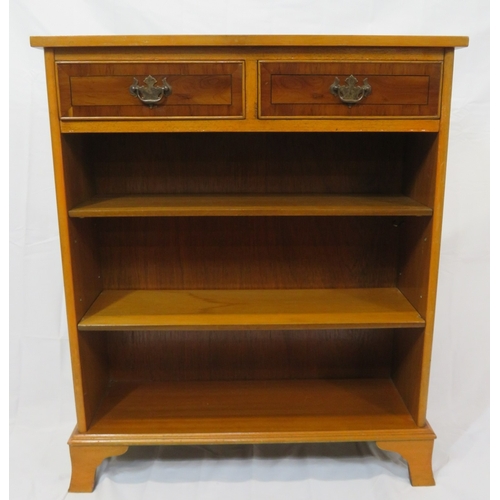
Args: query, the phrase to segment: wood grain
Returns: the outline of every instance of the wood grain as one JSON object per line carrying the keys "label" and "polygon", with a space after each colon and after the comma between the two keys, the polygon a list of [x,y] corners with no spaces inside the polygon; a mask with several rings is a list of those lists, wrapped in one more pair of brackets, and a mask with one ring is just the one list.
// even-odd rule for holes
{"label": "wood grain", "polygon": [[[93,380],[85,381],[84,376],[88,374],[78,337],[77,322],[102,289],[99,279],[98,265],[93,236],[95,235],[87,221],[77,224],[67,216],[68,207],[80,202],[90,194],[91,189],[83,170],[84,159],[81,155],[83,150],[78,140],[68,143],[60,133],[59,125],[54,53],[50,48],[45,53],[45,61],[53,160],[63,273],[67,319],[78,430],[82,432],[87,430],[90,419],[95,411],[102,380],[99,370]],[[98,387],[97,391],[86,398],[85,391],[90,387]]]}
{"label": "wood grain", "polygon": [[[404,292],[415,306],[415,291],[420,287],[421,293],[417,296],[421,301],[415,308],[420,311],[425,311],[422,316],[426,318],[426,325],[422,348],[422,368],[419,391],[419,415],[417,422],[421,425],[425,423],[429,382],[437,288],[438,272],[440,253],[442,220],[449,132],[451,101],[451,95],[454,55],[453,50],[445,49],[443,80],[442,111],[442,127],[434,147],[435,170],[433,183],[436,187],[430,191],[434,198],[432,205],[434,212],[431,222],[423,230],[417,221],[417,236],[412,237],[418,246],[414,252],[418,256],[408,259],[407,276],[404,282]],[[421,265],[421,273],[417,272],[416,265]],[[412,298],[410,294],[414,294]]]}
{"label": "wood grain", "polygon": [[[430,117],[438,117],[440,96],[442,65],[438,63],[376,63],[356,62],[342,63],[306,62],[261,62],[259,67],[261,100],[260,105],[260,114],[261,118],[276,117],[327,117],[332,116],[357,118],[365,116],[376,117],[396,116],[401,117],[415,116]],[[366,77],[371,87],[371,94],[356,104],[349,107],[328,91],[337,77],[342,86],[349,75],[355,75],[360,86]]]}
{"label": "wood grain", "polygon": [[[44,46],[65,289],[78,425],[70,443],[73,468],[71,491],[91,491],[96,467],[104,457],[124,452],[129,445],[346,441],[376,441],[381,448],[399,452],[408,462],[413,485],[433,484],[431,461],[434,434],[425,419],[436,296],[454,46],[467,46],[467,37],[291,36],[32,37],[32,46]],[[127,91],[134,77],[141,81],[150,74],[160,80],[167,75],[174,93],[152,109],[139,103]],[[373,93],[352,108],[336,103],[328,88],[337,76],[341,81],[350,75],[368,79]]]}
{"label": "wood grain", "polygon": [[277,47],[282,46],[294,46],[333,47],[337,46],[362,47],[384,46],[395,47],[452,47],[467,46],[469,39],[463,36],[390,36],[368,35],[228,35],[117,35],[113,36],[34,36],[30,38],[32,47],[122,47],[173,46],[177,48],[184,46],[194,47],[205,46],[214,46],[227,47],[232,45],[241,47],[246,46],[254,47],[265,46]]}
{"label": "wood grain", "polygon": [[144,133],[152,129],[156,132],[172,133],[199,132],[213,131],[235,133],[270,132],[274,133],[287,132],[391,132],[439,132],[439,120],[410,118],[411,119],[387,119],[377,118],[376,122],[372,119],[326,119],[304,119],[300,121],[289,119],[280,119],[264,120],[250,118],[230,120],[222,117],[213,119],[192,117],[189,121],[182,117],[165,119],[145,118],[138,120],[130,120],[119,117],[111,117],[107,119],[95,119],[65,118],[60,125],[62,133],[68,134],[81,133]]}
{"label": "wood grain", "polygon": [[[104,117],[108,116],[143,117],[178,117],[243,116],[243,62],[223,62],[127,63],[57,63],[61,117]],[[154,76],[161,87],[163,77],[171,87],[172,94],[164,98],[156,105],[152,107],[146,106],[137,98],[130,94],[129,89],[135,78],[143,85],[143,80],[149,75]]]}
{"label": "wood grain", "polygon": [[104,290],[78,325],[80,331],[99,330],[178,329],[250,329],[353,328],[367,328],[412,327],[424,325],[424,321],[396,288],[375,289],[305,290]]}
{"label": "wood grain", "polygon": [[376,441],[378,447],[384,450],[391,451],[398,453],[407,461],[408,465],[409,473],[412,486],[434,486],[435,484],[432,469],[432,455],[434,439],[415,442],[416,441]]}
{"label": "wood grain", "polygon": [[69,488],[69,492],[90,492],[94,491],[96,470],[103,460],[112,456],[122,455],[128,450],[128,446],[103,444],[99,445],[72,444],[70,439],[70,453],[72,465],[72,471],[71,480]]}
{"label": "wood grain", "polygon": [[103,285],[105,289],[248,289],[393,287],[397,279],[398,251],[398,237],[401,230],[396,219],[389,217],[158,217],[137,218],[104,218],[83,220],[95,220],[100,249]]}
{"label": "wood grain", "polygon": [[433,210],[405,196],[373,196],[353,195],[349,196],[301,195],[224,195],[194,196],[172,195],[166,196],[143,195],[141,196],[128,196],[96,197],[82,203],[69,211],[70,217],[94,217],[189,216],[251,216],[296,215],[377,216],[430,216]]}
{"label": "wood grain", "polygon": [[[99,47],[92,46],[82,47],[60,47],[55,50],[56,61],[103,62],[116,62],[147,61],[166,62],[191,60],[198,61],[229,61],[234,59],[244,60],[252,65],[258,61],[273,60],[292,60],[357,61],[375,62],[400,61],[410,62],[443,61],[444,47],[406,47],[374,46],[370,47],[312,46],[236,46],[225,46],[227,47],[207,46],[190,47],[186,46],[141,46]],[[255,84],[257,80],[256,72],[251,79]]]}
{"label": "wood grain", "polygon": [[433,220],[432,218],[412,218],[404,221],[406,222],[401,226],[400,253],[399,262],[398,285],[413,306],[425,317],[428,291],[429,272],[428,267],[432,242],[431,235]]}
{"label": "wood grain", "polygon": [[97,195],[152,194],[335,194],[363,194],[370,195],[401,194],[403,161],[407,141],[413,140],[408,135],[395,133],[358,135],[349,133],[328,134],[318,133],[241,133],[199,133],[161,134],[91,134],[84,137],[88,164]]}
{"label": "wood grain", "polygon": [[[323,330],[312,332],[308,330],[281,331],[277,330],[238,331],[228,330],[188,331],[132,331],[80,332],[80,335],[95,337],[106,343],[111,381],[182,381],[243,380],[351,378],[390,378],[394,334],[392,329],[361,330],[340,330]],[[406,329],[400,332],[401,336],[406,335]]]}
{"label": "wood grain", "polygon": [[285,440],[292,442],[367,439],[388,430],[409,434],[413,431],[418,436],[418,428],[407,411],[390,379],[354,379],[350,380],[324,380],[181,382],[159,383],[125,382],[113,383],[91,426],[90,434],[139,435],[149,435],[151,440],[160,434],[162,439],[173,444],[191,443],[278,442]]}
{"label": "wood grain", "polygon": [[427,133],[418,134],[412,134],[406,143],[403,162],[405,166],[403,174],[402,192],[411,198],[429,207],[433,207],[435,202],[436,178],[436,159],[439,141],[439,134]]}
{"label": "wood grain", "polygon": [[82,381],[83,399],[86,415],[87,422],[91,421],[105,394],[110,378],[110,370],[108,354],[108,344],[107,339],[102,336],[95,335],[85,332],[78,332],[78,341]]}
{"label": "wood grain", "polygon": [[394,335],[393,354],[393,362],[392,379],[413,418],[417,423],[419,420],[419,415],[421,399],[421,385],[423,365],[425,331],[423,327],[418,329],[408,329],[403,332],[398,332]]}

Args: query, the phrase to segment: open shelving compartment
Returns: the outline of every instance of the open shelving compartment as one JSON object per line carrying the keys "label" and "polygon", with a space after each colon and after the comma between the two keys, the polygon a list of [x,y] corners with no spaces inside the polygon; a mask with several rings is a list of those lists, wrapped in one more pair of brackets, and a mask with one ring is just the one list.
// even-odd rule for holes
{"label": "open shelving compartment", "polygon": [[77,425],[69,441],[72,467],[70,491],[93,491],[97,467],[105,458],[120,455],[133,445],[150,445],[346,441],[373,441],[382,449],[397,452],[407,461],[412,485],[433,485],[432,452],[435,435],[426,420],[449,128],[454,49],[467,46],[468,37],[344,36],[165,36],[31,37],[32,46],[44,48],[57,201]]}
{"label": "open shelving compartment", "polygon": [[424,420],[430,335],[425,331],[431,227],[436,173],[437,133],[219,133],[95,134],[62,135],[70,243],[78,332],[75,378],[81,381],[83,407],[79,418],[87,426],[72,441],[131,444],[229,443],[382,440],[392,438],[429,440],[435,436]]}

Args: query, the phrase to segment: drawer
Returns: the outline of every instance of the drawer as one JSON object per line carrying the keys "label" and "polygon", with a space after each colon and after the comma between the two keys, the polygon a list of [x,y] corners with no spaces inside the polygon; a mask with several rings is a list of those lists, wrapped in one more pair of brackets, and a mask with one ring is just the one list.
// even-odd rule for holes
{"label": "drawer", "polygon": [[386,118],[439,117],[439,112],[442,63],[404,62],[391,63],[349,62],[268,62],[260,61],[259,66],[260,106],[259,118],[294,117],[308,117],[321,118],[338,117],[347,118],[382,117]]}
{"label": "drawer", "polygon": [[[126,118],[134,119],[157,118],[194,118],[243,117],[243,62],[190,62],[175,62],[77,63],[57,63],[57,71],[59,94],[59,106],[61,118]],[[135,85],[135,90],[130,88]]]}

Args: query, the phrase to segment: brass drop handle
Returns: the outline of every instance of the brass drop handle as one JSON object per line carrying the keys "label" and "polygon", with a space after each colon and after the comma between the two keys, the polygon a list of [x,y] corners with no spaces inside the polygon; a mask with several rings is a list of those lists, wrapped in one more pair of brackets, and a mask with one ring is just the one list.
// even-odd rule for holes
{"label": "brass drop handle", "polygon": [[151,107],[152,107],[161,101],[163,97],[172,94],[172,87],[167,83],[166,78],[162,79],[163,86],[159,87],[154,85],[158,82],[153,76],[149,75],[144,80],[145,85],[140,86],[137,78],[133,78],[133,84],[129,87],[130,94],[136,97],[143,103]]}
{"label": "brass drop handle", "polygon": [[359,102],[371,93],[371,87],[368,83],[368,79],[364,78],[362,86],[357,86],[358,80],[351,74],[345,81],[346,85],[340,85],[339,79],[336,77],[333,83],[330,87],[330,93],[335,96],[336,96],[344,103],[349,105],[349,107]]}

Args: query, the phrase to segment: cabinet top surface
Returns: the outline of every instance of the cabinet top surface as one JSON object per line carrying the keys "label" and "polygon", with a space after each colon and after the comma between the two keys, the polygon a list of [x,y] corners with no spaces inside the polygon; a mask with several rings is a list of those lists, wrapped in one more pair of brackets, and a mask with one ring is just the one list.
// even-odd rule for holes
{"label": "cabinet top surface", "polygon": [[349,35],[130,35],[121,35],[117,36],[34,36],[29,39],[32,47],[120,47],[163,46],[263,46],[303,46],[360,47],[463,47],[468,46],[469,37],[459,36],[381,36],[367,35],[363,36]]}

